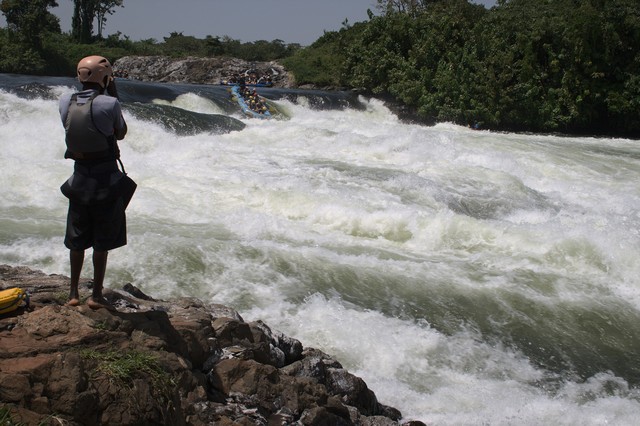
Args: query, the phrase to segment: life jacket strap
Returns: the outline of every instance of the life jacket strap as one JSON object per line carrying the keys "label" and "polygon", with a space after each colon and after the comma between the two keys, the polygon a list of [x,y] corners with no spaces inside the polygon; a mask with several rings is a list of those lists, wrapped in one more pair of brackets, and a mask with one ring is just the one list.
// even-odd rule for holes
{"label": "life jacket strap", "polygon": [[127,175],[126,171],[122,162],[119,156],[117,159],[117,161],[119,164],[124,175]]}

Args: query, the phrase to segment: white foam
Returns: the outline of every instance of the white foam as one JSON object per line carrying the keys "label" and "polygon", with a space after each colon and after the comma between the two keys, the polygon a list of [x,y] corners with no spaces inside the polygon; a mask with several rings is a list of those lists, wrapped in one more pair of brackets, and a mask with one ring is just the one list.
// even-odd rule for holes
{"label": "white foam", "polygon": [[210,100],[192,93],[187,93],[178,96],[174,101],[167,101],[159,99],[154,100],[153,103],[173,106],[195,112],[207,114],[223,114],[224,112],[220,107]]}
{"label": "white foam", "polygon": [[[418,297],[429,298],[429,291],[452,296],[478,293],[509,308],[509,295],[550,308],[568,303],[584,306],[606,300],[640,309],[639,255],[640,165],[636,155],[616,155],[612,148],[633,154],[638,152],[631,141],[523,136],[474,131],[449,124],[427,127],[403,124],[379,101],[363,99],[364,110],[319,111],[280,100],[290,120],[245,120],[246,130],[220,135],[176,136],[157,125],[126,114],[130,132],[120,145],[126,169],[140,185],[128,211],[129,245],[111,253],[106,285],[116,286],[131,282],[157,297],[184,295],[202,297],[238,308],[246,319],[263,319],[271,326],[334,355],[355,374],[361,375],[383,403],[401,408],[406,417],[442,425],[632,424],[638,411],[638,396],[617,378],[600,374],[586,383],[563,382],[556,394],[545,392],[536,381],[547,378],[547,373],[531,365],[521,353],[491,342],[463,323],[448,334],[434,330],[425,318],[432,313],[415,304]],[[62,244],[67,201],[58,189],[71,172],[73,163],[63,159],[64,137],[55,101],[25,100],[0,91],[0,199],[0,263],[25,264],[52,273],[68,273],[67,254]],[[179,97],[172,105],[199,112],[218,113],[210,102],[191,94]],[[519,276],[543,277],[547,288],[533,288],[517,281]],[[613,382],[620,391],[607,394]]]}

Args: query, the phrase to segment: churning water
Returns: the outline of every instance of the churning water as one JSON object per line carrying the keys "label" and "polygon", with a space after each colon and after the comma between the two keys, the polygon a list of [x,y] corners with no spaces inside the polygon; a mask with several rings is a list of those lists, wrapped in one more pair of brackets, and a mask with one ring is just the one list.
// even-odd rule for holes
{"label": "churning water", "polygon": [[[129,281],[154,297],[193,296],[235,307],[246,320],[264,319],[270,326],[335,356],[348,370],[364,379],[382,403],[399,408],[405,417],[439,425],[632,425],[640,414],[640,142],[631,140],[502,134],[443,124],[432,127],[403,124],[379,100],[346,101],[338,93],[271,97],[282,119],[252,121],[239,116],[222,87],[163,85],[126,82],[120,87],[130,134],[120,143],[124,165],[140,186],[128,210],[129,245],[111,253],[105,286],[119,288]],[[73,80],[0,75],[0,263],[24,265],[50,273],[68,274],[68,254],[62,243],[67,203],[58,188],[71,173],[72,162],[64,159],[64,136],[55,98],[73,87]],[[83,273],[91,277],[90,264]]]}

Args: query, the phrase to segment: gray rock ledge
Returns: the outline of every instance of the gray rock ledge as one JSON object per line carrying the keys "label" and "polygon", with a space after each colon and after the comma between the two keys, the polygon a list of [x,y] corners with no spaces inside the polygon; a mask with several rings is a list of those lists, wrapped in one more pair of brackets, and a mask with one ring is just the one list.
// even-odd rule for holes
{"label": "gray rock ledge", "polygon": [[161,56],[125,56],[114,62],[113,66],[116,73],[124,75],[133,80],[174,83],[212,84],[217,85],[222,80],[250,69],[254,69],[260,74],[271,74],[275,87],[290,88],[294,86],[293,78],[283,66],[274,61],[268,62],[250,62],[235,58],[225,57],[212,57],[208,58],[192,57],[177,59]]}

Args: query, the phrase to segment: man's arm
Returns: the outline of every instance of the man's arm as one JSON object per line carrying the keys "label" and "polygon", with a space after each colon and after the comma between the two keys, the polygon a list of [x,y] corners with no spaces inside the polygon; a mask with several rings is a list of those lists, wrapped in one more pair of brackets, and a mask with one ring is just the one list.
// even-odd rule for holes
{"label": "man's arm", "polygon": [[125,123],[123,118],[123,123],[124,123],[123,127],[119,129],[114,129],[114,135],[115,135],[117,140],[123,140],[126,135],[128,129],[127,128],[126,121]]}
{"label": "man's arm", "polygon": [[116,122],[114,126],[114,134],[117,140],[123,140],[127,132],[127,126],[122,114],[121,107],[119,103],[119,97],[116,86],[115,80],[112,76],[106,88],[107,94],[117,100],[114,106],[114,110],[116,117]]}
{"label": "man's arm", "polygon": [[127,125],[123,116],[120,104],[116,99],[113,107],[113,111],[115,116],[114,130],[114,134],[117,140],[123,140],[128,130]]}

